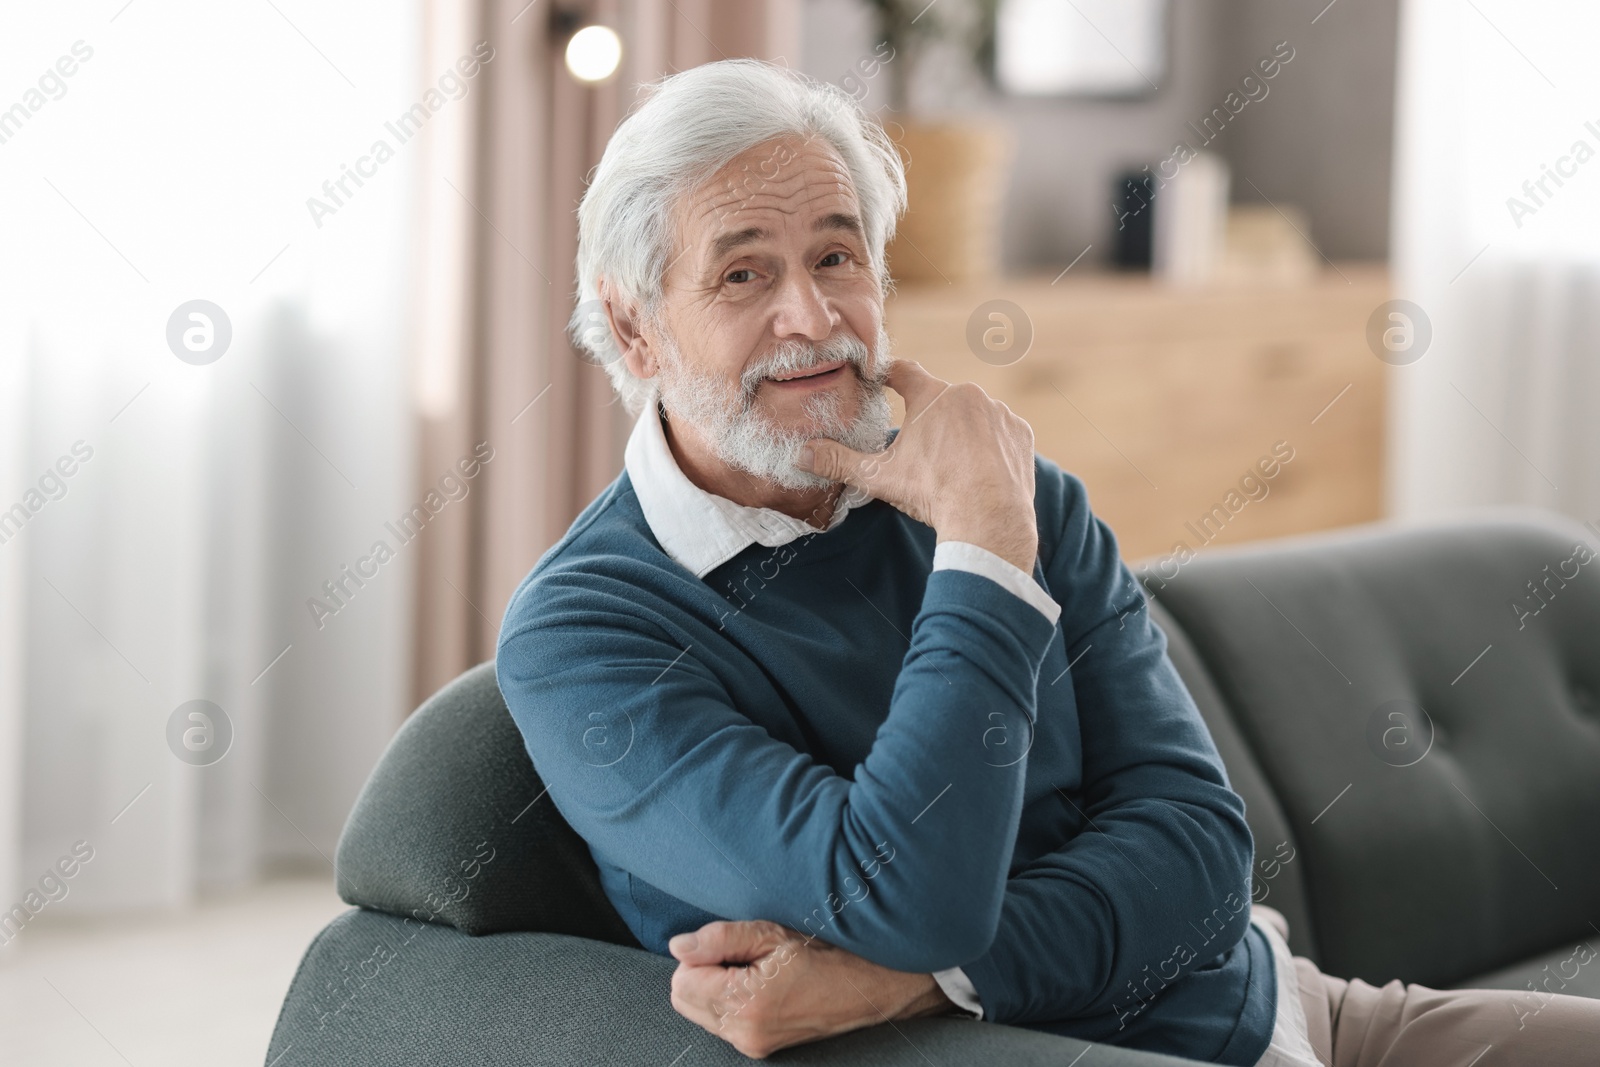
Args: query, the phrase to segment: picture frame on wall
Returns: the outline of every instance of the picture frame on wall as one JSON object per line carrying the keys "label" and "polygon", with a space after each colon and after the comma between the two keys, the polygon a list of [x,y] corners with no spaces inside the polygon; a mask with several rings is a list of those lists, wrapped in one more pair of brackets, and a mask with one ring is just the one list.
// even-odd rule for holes
{"label": "picture frame on wall", "polygon": [[1144,99],[1157,94],[1167,72],[1170,5],[1164,0],[999,0],[995,8],[994,79],[997,89],[1017,97],[1076,97],[1106,99]]}

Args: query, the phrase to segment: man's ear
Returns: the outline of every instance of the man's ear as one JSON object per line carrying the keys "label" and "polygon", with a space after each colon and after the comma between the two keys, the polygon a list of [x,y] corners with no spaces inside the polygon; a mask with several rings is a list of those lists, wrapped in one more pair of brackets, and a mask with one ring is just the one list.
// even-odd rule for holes
{"label": "man's ear", "polygon": [[658,362],[654,351],[642,330],[636,308],[632,304],[624,308],[603,276],[598,282],[598,290],[615,345],[629,370],[634,376],[643,379],[652,377],[657,373]]}

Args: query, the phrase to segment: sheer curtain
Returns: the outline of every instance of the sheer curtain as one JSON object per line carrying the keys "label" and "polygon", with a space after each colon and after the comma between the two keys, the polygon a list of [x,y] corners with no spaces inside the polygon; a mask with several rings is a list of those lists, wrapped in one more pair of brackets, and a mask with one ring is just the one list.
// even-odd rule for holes
{"label": "sheer curtain", "polygon": [[1600,232],[1600,67],[1593,62],[1593,43],[1600,38],[1600,6],[1580,0],[1406,0],[1402,20],[1393,231],[1396,296],[1416,302],[1432,323],[1432,342],[1421,358],[1392,372],[1390,510],[1399,517],[1429,517],[1476,505],[1529,504],[1558,510],[1585,521],[1600,520]]}
{"label": "sheer curtain", "polygon": [[[206,887],[244,884],[276,861],[326,866],[351,803],[382,748],[417,699],[491,652],[499,618],[516,582],[619,467],[626,426],[600,370],[578,361],[563,332],[574,288],[575,210],[584,179],[643,81],[723,56],[756,55],[798,64],[800,0],[609,0],[563,5],[622,33],[625,67],[611,84],[582,88],[564,72],[550,5],[517,0],[359,0],[332,8],[300,0],[245,5],[109,0],[68,11],[44,4],[4,16],[0,69],[26,74],[0,103],[0,190],[8,207],[0,260],[0,906],[41,914],[180,906]],[[176,311],[196,299],[225,311],[232,340],[212,363],[183,359],[174,346],[195,323]],[[198,767],[180,757],[193,700],[219,707],[233,736],[222,758]],[[58,901],[40,892],[40,878],[80,840],[94,851]],[[25,521],[7,536],[4,511],[20,501]]]}
{"label": "sheer curtain", "polygon": [[[244,884],[275,862],[323,866],[363,778],[407,710],[412,561],[402,550],[322,620],[309,608],[414,500],[410,326],[415,173],[423,155],[387,129],[440,78],[418,60],[422,1],[236,4],[107,2],[12,7],[0,39],[0,194],[7,208],[0,252],[0,908],[13,917],[2,943],[53,914],[183,906],[204,888]],[[49,872],[82,841],[92,853],[60,891]],[[441,130],[467,112],[447,96],[428,126]],[[203,721],[218,749],[185,747],[185,731]],[[221,710],[201,721],[173,713],[200,699]],[[201,320],[174,313],[197,299],[222,310]],[[370,157],[383,138],[393,150],[377,164]]]}

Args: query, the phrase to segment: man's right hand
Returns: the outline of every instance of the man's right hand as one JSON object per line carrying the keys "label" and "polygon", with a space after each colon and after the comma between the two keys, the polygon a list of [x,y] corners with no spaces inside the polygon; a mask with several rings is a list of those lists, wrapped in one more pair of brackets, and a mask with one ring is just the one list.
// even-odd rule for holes
{"label": "man's right hand", "polygon": [[866,490],[936,530],[937,540],[975,543],[1031,574],[1037,551],[1037,522],[1034,509],[1034,441],[1031,426],[973,383],[951,384],[936,378],[913,361],[894,360],[886,384],[905,399],[905,423],[886,452],[875,454],[858,453],[830,439],[812,439],[810,472]]}

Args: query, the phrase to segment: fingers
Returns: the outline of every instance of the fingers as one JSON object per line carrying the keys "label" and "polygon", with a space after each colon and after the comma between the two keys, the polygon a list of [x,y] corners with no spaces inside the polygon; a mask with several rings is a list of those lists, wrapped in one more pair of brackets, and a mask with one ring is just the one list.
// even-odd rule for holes
{"label": "fingers", "polygon": [[819,438],[808,441],[809,462],[804,451],[800,456],[800,467],[835,482],[843,482],[871,492],[876,488],[876,480],[883,463],[884,453],[861,453],[830,439]]}
{"label": "fingers", "polygon": [[698,931],[676,935],[669,942],[669,950],[680,962],[690,965],[708,965],[728,962],[745,963],[766,953],[775,942],[774,933],[778,928],[773,924],[762,921],[719,921],[704,924]]}
{"label": "fingers", "polygon": [[908,418],[932,402],[950,384],[925,370],[918,362],[904,359],[896,359],[891,364],[886,377],[886,384],[905,399]]}
{"label": "fingers", "polygon": [[720,966],[690,966],[682,963],[673,974],[670,986],[670,1004],[680,1015],[711,1033],[718,1035],[731,1011],[727,1001],[728,971]]}
{"label": "fingers", "polygon": [[[843,482],[889,500],[897,506],[903,504],[886,480],[889,463],[896,455],[893,446],[881,453],[860,453],[830,439],[818,438],[807,442],[808,450],[799,456],[799,467],[834,482]],[[886,376],[886,384],[905,399],[908,425],[949,387],[948,383],[926,371],[914,361],[898,359],[892,361]],[[912,509],[909,513],[921,521],[920,509]]]}
{"label": "fingers", "polygon": [[769,1015],[776,1004],[759,995],[795,957],[799,947],[788,929],[768,921],[735,922],[715,921],[694,932],[675,936],[668,947],[680,961],[671,978],[670,998],[673,1008],[682,1016],[732,1044],[747,1056],[761,1059],[785,1044],[769,1032]]}

